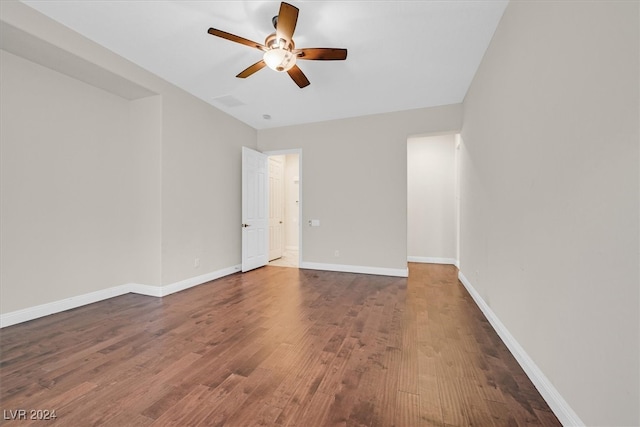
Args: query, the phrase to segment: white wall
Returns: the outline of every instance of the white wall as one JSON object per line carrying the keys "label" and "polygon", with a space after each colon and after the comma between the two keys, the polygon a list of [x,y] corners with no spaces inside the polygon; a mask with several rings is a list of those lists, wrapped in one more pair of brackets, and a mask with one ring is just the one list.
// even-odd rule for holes
{"label": "white wall", "polygon": [[[157,175],[160,148],[146,132],[148,123],[154,120],[153,111],[101,90],[6,52],[0,50],[1,194],[1,312],[7,312],[134,281],[152,283],[158,279],[159,220],[157,183],[148,178]],[[134,131],[140,138],[132,139]]]}
{"label": "white wall", "polygon": [[[163,90],[162,202],[162,284],[166,285],[182,280],[239,264],[241,259],[241,146],[256,148],[256,131],[196,98],[177,89]],[[200,267],[194,267],[195,258],[200,258]]]}
{"label": "white wall", "polygon": [[299,238],[299,154],[287,154],[285,157],[284,183],[285,189],[285,207],[284,211],[285,215],[285,245],[286,249],[298,250]]}
{"label": "white wall", "polygon": [[[15,36],[11,49],[28,49],[29,61],[2,50],[1,72],[2,230],[0,315],[133,283],[159,287],[231,270],[241,261],[240,207],[241,146],[256,147],[257,131],[20,3],[4,0],[0,5],[2,30],[7,23]],[[41,54],[44,63],[54,55],[60,55],[55,71],[35,63]],[[28,35],[30,43],[20,45],[20,34]],[[117,95],[123,92],[136,94],[130,100]],[[101,89],[85,82],[100,81]],[[194,267],[194,258],[200,258],[200,267]]]}
{"label": "white wall", "polygon": [[[461,123],[461,105],[448,106],[369,116],[258,131],[258,147],[264,151],[302,148],[303,225],[310,219],[320,219],[320,227],[303,226],[303,263],[336,266],[382,268],[381,272],[396,273],[406,271],[407,257],[407,137],[411,135],[459,130]],[[338,249],[340,256],[333,255]]]}
{"label": "white wall", "polygon": [[407,163],[408,173],[407,184],[408,206],[408,261],[422,262],[455,263],[457,259],[456,166],[456,134],[409,138],[407,144]]}
{"label": "white wall", "polygon": [[162,97],[157,95],[140,99],[129,101],[129,108],[130,126],[129,130],[130,152],[136,166],[135,174],[136,180],[127,184],[136,191],[136,197],[131,206],[134,220],[129,234],[130,238],[135,239],[134,246],[144,248],[133,260],[137,272],[129,282],[156,285],[161,284],[161,239],[162,226],[161,215],[161,161],[162,153],[161,149],[162,137],[161,127],[162,119]]}
{"label": "white wall", "polygon": [[486,303],[583,422],[593,426],[640,426],[639,211],[639,2],[510,2],[464,102],[462,177],[461,271]]}

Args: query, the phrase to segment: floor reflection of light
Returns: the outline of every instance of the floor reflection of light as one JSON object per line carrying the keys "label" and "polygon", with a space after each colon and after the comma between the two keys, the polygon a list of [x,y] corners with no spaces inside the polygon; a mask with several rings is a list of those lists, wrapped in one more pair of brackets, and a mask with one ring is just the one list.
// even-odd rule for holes
{"label": "floor reflection of light", "polygon": [[269,276],[262,285],[266,288],[268,301],[264,307],[265,324],[267,329],[265,338],[269,340],[282,341],[294,334],[296,330],[307,327],[308,321],[304,317],[302,306],[302,302],[304,299],[304,284],[299,280],[300,270],[296,269],[280,268],[277,273]]}

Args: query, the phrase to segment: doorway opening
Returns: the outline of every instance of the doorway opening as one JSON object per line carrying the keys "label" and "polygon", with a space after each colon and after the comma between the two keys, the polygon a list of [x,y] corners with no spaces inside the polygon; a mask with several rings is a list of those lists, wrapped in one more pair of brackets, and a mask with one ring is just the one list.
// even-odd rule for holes
{"label": "doorway opening", "polygon": [[459,262],[460,207],[459,154],[461,143],[460,135],[455,133],[409,137],[407,144],[407,185],[408,217],[407,221],[408,243],[407,253],[409,262],[452,264],[458,266]]}
{"label": "doorway opening", "polygon": [[283,152],[268,152],[269,202],[269,265],[275,266],[299,268],[301,255],[300,247],[301,235],[300,223],[301,211],[300,162],[300,150],[290,150]]}

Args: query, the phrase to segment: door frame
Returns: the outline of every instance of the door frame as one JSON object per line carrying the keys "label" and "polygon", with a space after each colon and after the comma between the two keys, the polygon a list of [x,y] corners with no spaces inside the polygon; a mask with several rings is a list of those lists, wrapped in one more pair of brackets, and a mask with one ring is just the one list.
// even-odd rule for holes
{"label": "door frame", "polygon": [[[436,138],[442,136],[453,136],[454,140],[455,152],[454,179],[454,225],[455,258],[438,258],[416,257],[408,256],[408,262],[420,262],[455,265],[458,269],[460,267],[461,233],[461,159],[460,149],[462,142],[461,131],[448,131],[418,134],[407,136],[407,140],[405,146],[407,152],[410,139],[423,139]],[[409,204],[409,196],[408,191],[410,175],[409,166],[407,160],[407,179],[406,183],[407,201],[407,207]],[[410,232],[408,218],[409,212],[407,209],[407,231]],[[407,239],[407,255],[409,254],[408,247],[408,236]]]}
{"label": "door frame", "polygon": [[[285,155],[274,156],[267,156],[268,165],[269,191],[268,209],[269,213],[269,253],[268,258],[269,262],[273,261],[282,257],[285,250],[285,201],[286,197],[285,190]],[[279,243],[278,248],[273,247],[274,243]],[[274,199],[279,196],[278,200]]]}
{"label": "door frame", "polygon": [[302,189],[303,179],[303,172],[302,151],[301,147],[296,149],[273,150],[267,151],[261,151],[264,155],[271,156],[293,154],[298,154],[298,160],[299,173],[298,177],[299,181],[298,190],[298,219],[299,217],[298,226],[298,269],[302,265],[303,255],[303,235],[302,231],[303,217],[302,215],[303,211],[302,207],[303,205],[303,193]]}

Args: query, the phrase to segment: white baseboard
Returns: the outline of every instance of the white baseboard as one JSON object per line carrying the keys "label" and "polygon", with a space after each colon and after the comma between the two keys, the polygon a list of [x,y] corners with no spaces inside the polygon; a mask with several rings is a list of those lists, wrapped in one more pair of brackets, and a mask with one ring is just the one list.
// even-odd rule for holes
{"label": "white baseboard", "polygon": [[231,267],[226,268],[164,286],[156,286],[130,283],[113,287],[40,305],[19,310],[3,314],[0,314],[0,328],[2,328],[75,308],[104,300],[129,293],[136,293],[148,296],[161,297],[193,287],[240,271],[241,267],[239,264]]}
{"label": "white baseboard", "polygon": [[408,262],[423,263],[441,264],[454,265],[458,266],[458,262],[456,259],[452,258],[430,257],[408,256]]}
{"label": "white baseboard", "polygon": [[408,268],[402,269],[383,268],[377,267],[359,266],[336,264],[331,264],[307,262],[302,262],[299,268],[306,269],[343,272],[378,275],[387,276],[404,277],[408,277]]}
{"label": "white baseboard", "polygon": [[584,423],[564,399],[557,390],[540,369],[525,351],[505,326],[486,303],[480,295],[466,278],[460,270],[458,277],[501,339],[518,362],[563,426],[584,426]]}
{"label": "white baseboard", "polygon": [[236,265],[208,273],[195,277],[187,279],[164,286],[161,289],[161,297],[169,295],[204,283],[242,271],[241,270],[241,264]]}
{"label": "white baseboard", "polygon": [[0,328],[2,328],[64,311],[93,303],[125,294],[130,292],[129,284],[118,286],[68,298],[15,311],[3,314],[0,314]]}

